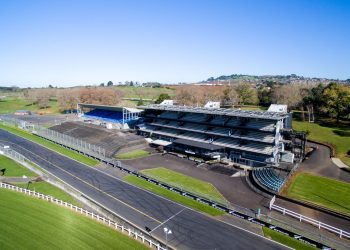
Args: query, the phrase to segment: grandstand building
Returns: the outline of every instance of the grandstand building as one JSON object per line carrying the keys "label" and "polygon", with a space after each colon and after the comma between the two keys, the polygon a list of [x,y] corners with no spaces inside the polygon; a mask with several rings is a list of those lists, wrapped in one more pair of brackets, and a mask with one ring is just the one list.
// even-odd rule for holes
{"label": "grandstand building", "polygon": [[112,106],[101,105],[89,104],[84,104],[80,103],[77,105],[77,109],[79,116],[85,119],[90,119],[96,121],[100,123],[106,123],[107,128],[127,128],[138,120],[142,110],[137,109],[133,108],[122,107]]}
{"label": "grandstand building", "polygon": [[277,166],[284,159],[292,163],[294,159],[294,152],[288,152],[285,147],[286,142],[283,131],[291,130],[291,113],[287,112],[286,106],[282,105],[277,105],[273,106],[267,111],[251,111],[236,109],[210,108],[179,106],[171,105],[154,104],[142,107],[144,110],[140,124],[137,127],[139,134],[152,139],[155,144],[165,146],[166,150],[180,152],[206,159],[225,158],[237,164],[255,167],[270,165],[271,166]]}

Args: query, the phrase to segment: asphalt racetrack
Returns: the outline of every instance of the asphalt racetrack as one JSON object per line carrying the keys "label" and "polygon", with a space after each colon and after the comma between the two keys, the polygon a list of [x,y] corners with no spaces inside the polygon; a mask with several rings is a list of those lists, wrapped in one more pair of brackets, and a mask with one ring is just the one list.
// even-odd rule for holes
{"label": "asphalt racetrack", "polygon": [[9,145],[15,150],[39,165],[44,169],[61,179],[90,198],[101,204],[106,208],[142,228],[146,226],[152,229],[152,235],[165,242],[164,227],[168,227],[172,230],[172,234],[168,236],[168,242],[169,246],[179,249],[287,249],[284,246],[234,226],[226,224],[222,222],[178,204],[133,186],[121,180],[108,175],[50,150],[37,144],[12,134],[0,129],[0,142]]}

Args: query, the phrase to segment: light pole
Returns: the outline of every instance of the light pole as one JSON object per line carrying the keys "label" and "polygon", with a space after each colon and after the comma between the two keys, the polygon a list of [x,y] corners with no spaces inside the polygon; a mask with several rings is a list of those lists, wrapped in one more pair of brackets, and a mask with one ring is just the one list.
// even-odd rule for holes
{"label": "light pole", "polygon": [[166,250],[167,248],[167,239],[168,235],[172,234],[172,231],[166,227],[165,226],[164,231],[166,238]]}

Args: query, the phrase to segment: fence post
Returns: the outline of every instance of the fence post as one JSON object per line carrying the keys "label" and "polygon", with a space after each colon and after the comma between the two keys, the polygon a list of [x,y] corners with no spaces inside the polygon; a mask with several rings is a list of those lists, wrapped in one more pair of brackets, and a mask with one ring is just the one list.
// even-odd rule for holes
{"label": "fence post", "polygon": [[342,238],[343,231],[341,229],[340,232],[340,238]]}

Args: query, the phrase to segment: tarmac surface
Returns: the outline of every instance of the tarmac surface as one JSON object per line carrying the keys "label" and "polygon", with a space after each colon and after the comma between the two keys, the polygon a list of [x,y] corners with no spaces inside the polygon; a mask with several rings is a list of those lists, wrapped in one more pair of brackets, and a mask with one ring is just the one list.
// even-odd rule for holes
{"label": "tarmac surface", "polygon": [[328,147],[318,144],[312,143],[308,143],[307,146],[314,147],[315,149],[309,157],[304,162],[300,164],[299,170],[300,170],[327,177],[336,179],[342,181],[346,182],[350,182],[350,173],[334,164],[330,157],[330,150]]}
{"label": "tarmac surface", "polygon": [[106,174],[96,169],[87,166],[20,137],[14,135],[0,129],[0,141],[8,143],[12,148],[26,157],[39,165],[44,169],[64,181],[90,198],[101,204],[106,208],[131,222],[141,228],[148,227],[152,229],[152,235],[165,242],[164,227],[170,228],[173,233],[168,236],[168,245],[174,248],[183,249],[286,249],[286,247],[233,225],[230,225],[163,198],[144,190],[131,185],[115,177]]}

